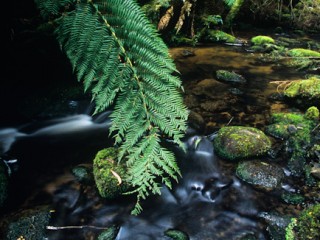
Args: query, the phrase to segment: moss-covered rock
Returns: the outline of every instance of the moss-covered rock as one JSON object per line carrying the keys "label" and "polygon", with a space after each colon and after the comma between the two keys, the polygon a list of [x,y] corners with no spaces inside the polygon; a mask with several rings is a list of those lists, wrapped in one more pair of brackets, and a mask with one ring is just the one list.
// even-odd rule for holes
{"label": "moss-covered rock", "polygon": [[33,209],[28,209],[20,211],[16,213],[13,213],[5,218],[4,222],[2,222],[0,227],[1,231],[1,239],[15,240],[19,239],[34,240],[48,239],[46,237],[46,226],[49,224],[50,216],[51,218],[50,209],[48,206],[40,206]]}
{"label": "moss-covered rock", "polygon": [[294,81],[285,89],[284,94],[287,98],[295,100],[297,103],[303,106],[308,105],[306,106],[311,106],[313,105],[317,107],[320,107],[320,79],[316,78],[317,77],[312,77],[312,78],[305,80]]}
{"label": "moss-covered rock", "polygon": [[290,49],[288,52],[289,56],[296,57],[320,57],[320,52],[318,52],[313,50],[301,48],[293,48],[295,49]]}
{"label": "moss-covered rock", "polygon": [[225,70],[217,70],[216,72],[216,76],[218,80],[225,81],[225,82],[242,83],[246,83],[246,79],[242,76],[241,75],[236,73],[232,71],[232,72]]}
{"label": "moss-covered rock", "polygon": [[261,190],[270,191],[280,187],[282,181],[284,177],[284,172],[279,166],[268,163],[261,161],[245,161],[238,164],[236,171],[236,175],[241,179],[246,182]]}
{"label": "moss-covered rock", "polygon": [[306,112],[305,111],[305,116],[307,119],[314,120],[318,120],[319,118],[319,109],[317,107],[313,106],[309,108],[308,108]]}
{"label": "moss-covered rock", "polygon": [[251,38],[251,43],[254,45],[259,45],[270,44],[274,44],[275,42],[276,41],[272,38],[268,36],[260,35],[258,36],[254,36],[256,37]]}
{"label": "moss-covered rock", "polygon": [[267,153],[267,152],[271,147],[271,142],[269,138],[260,130],[252,127],[234,126],[228,126],[220,129],[213,143],[217,154],[223,158],[230,160],[234,160],[247,158],[261,156]]}
{"label": "moss-covered rock", "polygon": [[298,218],[294,218],[290,224],[288,226],[286,230],[286,240],[303,240],[308,239],[312,240],[316,239],[320,239],[320,204],[316,204],[314,205],[309,207],[304,210],[299,214]]}
{"label": "moss-covered rock", "polygon": [[208,30],[206,36],[206,40],[212,42],[218,42],[235,43],[237,41],[236,37],[233,36],[223,31],[219,30]]}
{"label": "moss-covered rock", "polygon": [[95,182],[101,196],[108,199],[112,199],[117,197],[129,189],[130,185],[126,180],[126,166],[117,162],[117,156],[118,152],[116,148],[107,148],[102,150],[97,153],[93,162],[93,171]]}
{"label": "moss-covered rock", "polygon": [[271,124],[266,127],[266,133],[274,137],[282,139],[286,139],[287,146],[286,148],[288,152],[289,156],[288,167],[291,172],[294,176],[302,176],[305,172],[306,160],[308,152],[307,149],[312,145],[313,141],[312,132],[315,127],[319,122],[318,118],[314,118],[314,114],[317,115],[317,114],[313,112],[318,112],[312,107],[306,111],[306,114],[296,113],[274,113],[271,117]]}
{"label": "moss-covered rock", "polygon": [[303,203],[305,199],[301,194],[285,192],[281,195],[281,199],[286,203],[290,204],[294,204],[294,205]]}

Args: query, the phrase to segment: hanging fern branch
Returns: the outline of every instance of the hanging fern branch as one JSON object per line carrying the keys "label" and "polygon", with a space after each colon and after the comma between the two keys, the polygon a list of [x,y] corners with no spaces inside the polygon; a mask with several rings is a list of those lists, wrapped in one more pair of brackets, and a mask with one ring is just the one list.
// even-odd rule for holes
{"label": "hanging fern branch", "polygon": [[140,200],[146,198],[151,193],[160,195],[161,182],[170,187],[171,183],[170,179],[176,180],[180,173],[173,153],[161,146],[161,135],[182,147],[181,138],[186,130],[187,110],[183,103],[181,93],[181,80],[172,73],[177,72],[174,62],[169,56],[167,47],[142,12],[134,0],[102,0],[92,1],[50,0],[35,0],[44,17],[56,16],[57,27],[56,32],[57,38],[63,50],[70,60],[78,79],[83,82],[86,91],[91,91],[93,99],[96,104],[96,114],[113,105],[115,109],[111,115],[112,125],[110,132],[113,136],[116,144],[120,145],[119,161],[125,160],[128,167],[128,178],[134,189],[131,193],[137,194],[137,203],[133,213],[137,214],[141,211]]}

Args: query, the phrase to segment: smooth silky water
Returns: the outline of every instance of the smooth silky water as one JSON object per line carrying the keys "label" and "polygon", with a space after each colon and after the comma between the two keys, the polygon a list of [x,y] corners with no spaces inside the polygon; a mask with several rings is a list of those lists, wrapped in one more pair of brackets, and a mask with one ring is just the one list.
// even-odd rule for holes
{"label": "smooth silky water", "polygon": [[[3,214],[40,205],[51,205],[52,216],[48,230],[48,239],[94,239],[105,229],[112,226],[119,226],[119,231],[116,240],[135,239],[171,239],[163,233],[169,229],[176,229],[187,233],[190,238],[195,240],[214,239],[230,240],[253,236],[257,239],[268,239],[265,221],[259,217],[264,212],[270,211],[279,205],[278,196],[257,191],[239,180],[234,173],[235,165],[224,161],[215,155],[212,143],[215,132],[209,131],[227,124],[243,124],[236,115],[243,114],[241,110],[234,110],[230,105],[230,115],[236,120],[222,122],[200,134],[191,129],[185,138],[187,153],[173,147],[183,176],[172,190],[163,187],[161,196],[152,196],[143,203],[143,212],[138,216],[129,215],[134,203],[134,196],[126,196],[113,200],[104,200],[100,198],[94,186],[81,185],[71,173],[72,168],[78,165],[89,166],[98,150],[112,145],[112,141],[108,136],[108,129],[111,123],[109,117],[110,111],[93,117],[81,112],[63,117],[27,123],[18,127],[5,126],[0,131],[0,149],[1,157],[6,163],[11,174],[8,206]],[[244,93],[234,105],[263,105],[258,108],[262,117],[274,110],[268,101],[268,95],[276,90],[276,86],[269,82],[275,81],[300,79],[303,75],[291,69],[281,69],[273,64],[264,64],[258,61],[258,54],[245,51],[242,47],[224,46],[223,45],[192,48],[171,48],[171,54],[176,60],[187,94],[202,79],[215,77],[214,72],[219,69],[232,70],[245,76],[248,81],[244,86],[238,86]],[[182,54],[185,50],[193,52],[194,56],[186,57]],[[256,119],[252,118],[252,126]]]}

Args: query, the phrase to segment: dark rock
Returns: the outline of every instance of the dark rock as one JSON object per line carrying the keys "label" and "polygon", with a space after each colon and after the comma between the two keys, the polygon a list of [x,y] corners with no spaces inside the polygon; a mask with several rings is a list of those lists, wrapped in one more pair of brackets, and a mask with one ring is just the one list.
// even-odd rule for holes
{"label": "dark rock", "polygon": [[39,240],[46,239],[46,227],[48,224],[51,216],[50,212],[50,208],[47,206],[41,206],[31,209],[26,209],[12,214],[6,217],[1,223],[1,233],[2,239],[15,240],[19,239],[34,240]]}
{"label": "dark rock", "polygon": [[280,187],[282,181],[285,175],[281,167],[274,164],[267,163],[262,161],[254,160],[256,161],[246,161],[239,163],[236,170],[236,174],[239,178],[248,183],[259,189],[265,190],[266,191],[270,191]]}
{"label": "dark rock", "polygon": [[216,75],[217,79],[225,82],[238,83],[245,83],[247,82],[245,78],[239,74],[236,73],[232,71],[232,72],[224,70],[218,70],[216,73]]}

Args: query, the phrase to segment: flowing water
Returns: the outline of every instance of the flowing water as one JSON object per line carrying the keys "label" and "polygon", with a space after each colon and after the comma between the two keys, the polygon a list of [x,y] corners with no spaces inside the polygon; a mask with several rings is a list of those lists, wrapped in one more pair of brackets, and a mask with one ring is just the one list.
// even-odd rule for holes
{"label": "flowing water", "polygon": [[[72,168],[79,165],[90,166],[96,152],[103,147],[111,146],[111,141],[108,137],[108,129],[110,125],[109,111],[92,118],[86,111],[74,113],[57,118],[27,122],[18,126],[0,128],[0,154],[11,173],[8,206],[2,213],[9,214],[19,209],[48,204],[53,211],[48,230],[48,239],[93,239],[106,228],[116,225],[119,229],[116,240],[137,239],[171,239],[163,233],[169,229],[177,229],[186,233],[190,239],[198,240],[211,239],[225,240],[255,237],[254,239],[269,239],[266,229],[266,223],[261,214],[271,210],[279,205],[278,194],[272,195],[257,191],[239,180],[234,174],[234,165],[220,159],[216,156],[211,142],[214,137],[214,131],[223,125],[229,124],[233,125],[240,124],[263,126],[266,116],[278,107],[269,102],[268,96],[277,88],[271,81],[299,79],[304,75],[292,69],[278,68],[276,64],[263,63],[258,60],[259,54],[251,53],[240,47],[218,45],[193,48],[175,48],[170,51],[175,59],[183,80],[186,96],[193,95],[193,90],[201,80],[215,78],[215,71],[219,69],[231,70],[244,75],[248,81],[241,85],[229,84],[227,89],[237,88],[241,93],[240,95],[231,93],[232,99],[237,101],[230,102],[229,109],[224,109],[215,113],[201,109],[200,102],[215,101],[215,97],[195,95],[197,103],[190,108],[203,116],[206,125],[203,132],[192,131],[184,138],[188,151],[185,153],[178,149],[174,149],[181,169],[183,178],[170,190],[164,187],[161,196],[153,196],[143,203],[144,211],[138,216],[129,215],[134,202],[130,195],[113,201],[100,199],[94,186],[80,184],[71,172]],[[227,113],[228,117],[217,120],[214,115],[221,115]],[[186,57],[185,51],[192,52],[192,56]],[[223,96],[223,92],[211,93]],[[260,125],[255,124],[260,121]]]}

